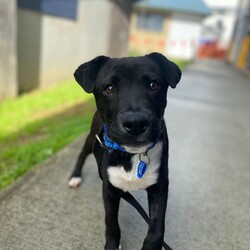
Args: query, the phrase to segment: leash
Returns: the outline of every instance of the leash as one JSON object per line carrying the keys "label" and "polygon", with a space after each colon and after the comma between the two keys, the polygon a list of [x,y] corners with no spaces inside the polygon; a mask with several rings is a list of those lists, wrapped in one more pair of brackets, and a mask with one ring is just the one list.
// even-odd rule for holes
{"label": "leash", "polygon": [[[149,217],[143,208],[139,203],[133,196],[131,193],[127,192],[122,194],[122,198],[136,209],[142,217],[146,222],[148,225],[150,220],[150,218]],[[163,242],[163,248],[166,250],[171,250],[173,249],[169,246],[168,245],[164,240]]]}
{"label": "leash", "polygon": [[[95,136],[101,147],[105,148],[108,152],[110,155],[113,151],[114,150],[118,150],[122,152],[126,152],[126,150],[118,144],[110,139],[108,133],[107,126],[104,122],[104,126],[103,131],[104,129],[103,137],[104,145],[103,143],[97,134]],[[133,196],[131,193],[127,192],[124,192],[121,197],[128,203],[134,207],[146,222],[148,225],[150,221],[149,217],[143,208],[139,203]],[[139,157],[140,162],[139,163],[137,172],[137,176],[138,178],[142,178],[150,162],[150,159],[148,155],[148,151],[153,148],[156,144],[156,142],[154,142],[146,151],[144,154],[140,154]],[[168,246],[166,242],[164,240],[163,242],[163,248],[166,250],[172,250],[172,248]],[[147,159],[147,163],[144,162],[146,161],[141,160],[141,155],[148,158]]]}

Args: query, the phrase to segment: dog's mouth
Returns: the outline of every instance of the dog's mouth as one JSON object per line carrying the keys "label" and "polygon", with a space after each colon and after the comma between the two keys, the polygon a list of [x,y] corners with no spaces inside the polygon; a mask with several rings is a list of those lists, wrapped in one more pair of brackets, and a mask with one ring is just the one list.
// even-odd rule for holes
{"label": "dog's mouth", "polygon": [[112,141],[117,143],[119,145],[126,150],[126,152],[133,154],[138,154],[146,152],[148,148],[155,144],[156,142],[159,138],[161,134],[162,130],[162,125],[160,122],[150,124],[145,132],[140,134],[133,134],[129,133],[118,125],[114,123],[109,125],[109,126],[105,132]]}
{"label": "dog's mouth", "polygon": [[154,144],[157,140],[158,136],[137,137],[133,137],[120,133],[118,137],[117,134],[113,134],[112,131],[108,136],[111,141],[117,143],[120,147],[124,148],[126,152],[133,154],[138,154],[146,152],[149,147]]}
{"label": "dog's mouth", "polygon": [[146,152],[148,148],[149,148],[156,143],[155,142],[159,139],[159,133],[155,134],[151,134],[147,136],[137,137],[131,137],[127,135],[121,134],[121,136],[112,136],[111,134],[111,139],[115,142],[117,143],[129,153],[134,154],[138,154]]}
{"label": "dog's mouth", "polygon": [[147,143],[135,145],[125,145],[121,144],[121,148],[122,146],[126,151],[127,152],[133,154],[140,154],[145,152],[154,144],[152,141],[151,143]]}

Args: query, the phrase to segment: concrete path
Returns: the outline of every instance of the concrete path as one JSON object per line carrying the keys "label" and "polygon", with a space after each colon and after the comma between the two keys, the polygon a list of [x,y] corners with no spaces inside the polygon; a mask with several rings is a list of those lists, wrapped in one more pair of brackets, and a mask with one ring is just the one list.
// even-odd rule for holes
{"label": "concrete path", "polygon": [[[170,140],[170,194],[167,214],[165,239],[175,250],[250,250],[250,81],[234,69],[224,63],[213,61],[201,61],[192,65],[184,72],[182,81],[176,89],[169,91],[168,106],[166,113],[166,119]],[[84,172],[84,183],[78,190],[70,190],[67,186],[67,180],[84,139],[80,139],[50,159],[0,194],[0,250],[92,250],[103,249],[104,237],[103,207],[101,193],[101,184],[93,157],[88,158]],[[146,232],[147,227],[135,210],[122,200],[120,212],[120,223],[122,231],[122,242],[123,250],[139,250]],[[134,194],[146,208],[144,191]]]}

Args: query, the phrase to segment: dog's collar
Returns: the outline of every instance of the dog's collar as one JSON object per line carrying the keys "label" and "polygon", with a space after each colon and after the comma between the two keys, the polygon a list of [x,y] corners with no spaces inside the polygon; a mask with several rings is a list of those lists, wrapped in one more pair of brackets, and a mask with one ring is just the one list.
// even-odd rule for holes
{"label": "dog's collar", "polygon": [[112,141],[109,137],[108,130],[107,131],[107,126],[104,122],[104,131],[103,136],[104,144],[108,149],[112,151],[113,150],[118,150],[124,152],[126,152],[125,148],[121,147],[118,143]]}
{"label": "dog's collar", "polygon": [[[107,131],[107,126],[104,122],[104,129],[103,127],[104,132],[103,135],[104,145],[97,134],[96,135],[95,134],[96,138],[102,147],[106,148],[108,151],[110,155],[114,149],[122,152],[126,152],[125,148],[121,147],[118,143],[112,141],[109,137],[108,130]],[[145,172],[146,172],[147,166],[150,162],[150,159],[148,155],[148,151],[153,148],[156,144],[158,142],[154,142],[151,146],[147,148],[147,149],[144,153],[140,153],[139,155],[139,159],[140,161],[138,165],[137,172],[137,176],[138,178],[142,178]],[[142,155],[145,159],[144,161],[142,160],[141,159]]]}
{"label": "dog's collar", "polygon": [[[118,150],[122,152],[126,152],[126,149],[125,148],[120,146],[119,144],[115,142],[110,139],[106,123],[104,123],[104,127],[103,130],[104,128],[103,138],[105,147],[112,151],[113,150]],[[156,142],[155,142],[150,146],[149,146],[145,152],[140,154],[141,156],[141,154],[145,156],[147,155],[149,150],[153,148],[156,144]]]}

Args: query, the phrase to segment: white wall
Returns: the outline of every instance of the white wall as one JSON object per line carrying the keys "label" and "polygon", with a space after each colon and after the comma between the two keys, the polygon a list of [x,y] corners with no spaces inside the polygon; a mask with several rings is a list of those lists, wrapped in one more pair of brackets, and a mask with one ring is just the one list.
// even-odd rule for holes
{"label": "white wall", "polygon": [[205,3],[211,8],[222,8],[235,9],[238,5],[240,1],[241,0],[204,0]]}
{"label": "white wall", "polygon": [[[241,0],[205,0],[206,4],[212,9],[212,14],[206,18],[205,19],[203,23],[206,26],[214,27],[215,28],[219,20],[223,23],[223,28],[224,28],[220,35],[219,42],[219,47],[222,48],[226,49],[229,47],[233,32],[237,14],[238,5]],[[217,36],[210,34],[210,38],[214,41],[217,37]]]}
{"label": "white wall", "polygon": [[167,56],[171,58],[194,59],[200,36],[201,26],[201,22],[202,18],[197,16],[188,15],[180,14],[174,14],[172,17],[168,38],[166,43],[166,47],[165,52]]}
{"label": "white wall", "polygon": [[[238,14],[234,11],[228,10],[230,11],[226,11],[222,14],[217,12],[215,12],[204,20],[203,24],[207,26],[214,27],[216,26],[219,21],[221,21],[223,24],[223,30],[220,35],[219,42],[219,47],[227,49],[230,43],[232,36],[236,19],[237,16],[235,15]],[[210,38],[214,40],[216,40],[217,37],[215,35],[211,35]]]}

